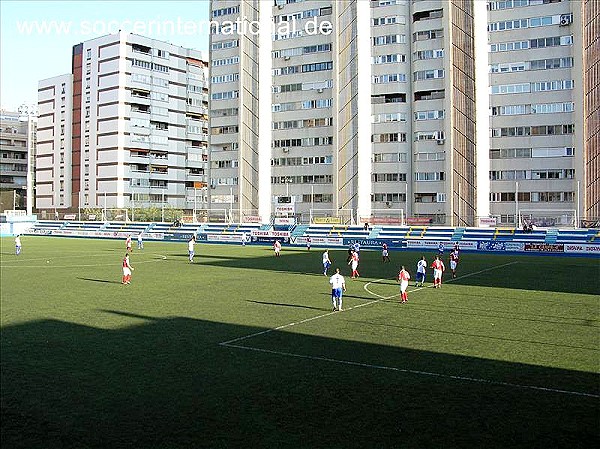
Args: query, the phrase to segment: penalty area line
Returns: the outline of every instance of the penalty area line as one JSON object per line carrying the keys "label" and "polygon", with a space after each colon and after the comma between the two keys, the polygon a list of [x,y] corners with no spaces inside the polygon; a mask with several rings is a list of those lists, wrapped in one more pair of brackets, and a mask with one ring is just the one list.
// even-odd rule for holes
{"label": "penalty area line", "polygon": [[[378,282],[387,279],[379,279],[379,280],[367,282],[363,287],[368,293],[379,298],[380,299],[375,299],[347,308],[345,308],[341,311],[334,311],[308,318],[299,321],[286,324],[251,334],[235,338],[224,342],[220,342],[219,345],[228,345],[280,330],[290,327],[300,325],[312,321],[340,313],[342,313],[357,309],[391,299],[399,295],[400,294],[391,295],[393,296],[384,297],[370,291],[367,287],[372,283]],[[448,280],[447,282],[454,281],[483,273],[489,271],[518,263],[519,262],[514,261],[508,263],[484,269]],[[432,285],[425,287],[420,287],[408,292],[413,292],[432,287]]]}
{"label": "penalty area line", "polygon": [[[486,272],[491,271],[508,266],[513,265],[518,263],[517,261],[513,261],[507,263],[487,268],[476,272],[470,273],[447,280],[445,283],[449,283],[455,281],[466,278],[481,274]],[[364,290],[370,294],[379,298],[377,302],[389,300],[400,295],[399,293],[389,296],[385,297],[369,290],[368,287],[370,284],[380,282],[380,281],[389,280],[384,278],[373,281],[368,282],[363,286]],[[422,290],[426,288],[433,288],[433,284],[429,284],[431,285],[419,287],[408,291],[408,293],[416,292]]]}
{"label": "penalty area line", "polygon": [[[593,398],[600,398],[599,394],[590,393],[524,384],[520,384],[473,377],[439,373],[388,366],[371,364],[360,362],[337,359],[321,356],[314,356],[274,350],[251,347],[223,342],[220,346],[246,350],[274,355],[296,358],[301,359],[326,362],[371,369],[383,370],[387,371],[446,379],[505,387],[569,395]],[[253,335],[259,335],[268,331],[255,334]]]}
{"label": "penalty area line", "polygon": [[299,321],[286,324],[273,328],[267,329],[262,331],[247,335],[236,338],[231,340],[219,343],[219,345],[228,346],[234,343],[238,342],[262,335],[263,335],[290,327],[299,325],[322,318],[366,306],[381,301],[379,300],[371,300],[368,302],[363,303],[352,307],[344,309],[341,311],[333,311],[323,314],[312,317],[307,318]]}

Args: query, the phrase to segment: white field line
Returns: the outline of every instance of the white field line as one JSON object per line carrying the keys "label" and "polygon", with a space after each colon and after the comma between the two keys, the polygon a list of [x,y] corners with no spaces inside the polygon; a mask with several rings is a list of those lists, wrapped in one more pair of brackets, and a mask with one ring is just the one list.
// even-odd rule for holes
{"label": "white field line", "polygon": [[[356,309],[369,305],[381,302],[399,296],[399,294],[393,295],[388,297],[384,297],[368,290],[368,285],[377,282],[382,281],[387,279],[381,279],[369,282],[364,285],[364,289],[370,294],[379,298],[352,307],[346,308],[341,312],[330,312],[309,318],[296,322],[286,324],[273,328],[268,329],[255,333],[243,336],[227,341],[219,343],[221,345],[228,345],[262,335],[287,328],[293,326],[295,326],[339,313],[347,312]],[[512,262],[496,266],[454,278],[453,280],[458,280],[500,268],[518,263],[517,261]],[[410,293],[434,286],[432,285],[425,287],[420,287],[409,291]]]}
{"label": "white field line", "polygon": [[594,398],[600,398],[600,395],[596,394],[531,385],[523,384],[517,384],[506,382],[470,377],[438,373],[380,365],[375,365],[366,363],[336,359],[320,356],[314,356],[257,348],[225,343],[220,343],[223,346],[282,356],[319,361],[341,364],[372,369],[382,370],[433,377],[491,385],[539,391]]}
{"label": "white field line", "polygon": [[[54,262],[57,259],[63,259],[68,257],[48,258],[49,262],[45,264],[35,265],[22,265],[18,263],[14,263],[6,265],[2,264],[0,266],[1,269],[10,268],[71,268],[92,267],[115,266],[115,261],[108,263],[81,264],[69,265],[55,265]],[[146,260],[136,260],[134,265],[149,263],[154,263],[163,261],[167,259],[166,255],[152,253],[148,253],[149,256],[159,256],[155,258]],[[99,254],[95,255],[87,255],[81,257],[87,257],[104,256],[107,254]],[[28,259],[27,263],[35,260],[43,261],[44,259]],[[117,267],[119,262],[117,261]]]}
{"label": "white field line", "polygon": [[[360,362],[337,359],[321,356],[314,356],[240,345],[236,343],[273,332],[347,311],[388,300],[397,296],[398,294],[386,297],[374,293],[367,289],[369,284],[387,279],[380,279],[365,284],[364,288],[368,293],[380,298],[345,309],[341,312],[330,312],[295,322],[290,323],[223,342],[219,343],[220,346],[246,350],[263,353],[309,360],[321,361],[365,368],[382,370],[462,381],[515,388],[594,398],[600,398],[598,394],[558,389],[532,385],[520,384],[470,377],[408,369],[389,366],[371,364]],[[519,263],[515,261],[484,269],[448,280],[447,283]],[[413,292],[434,286],[430,285],[426,287],[419,287],[409,292]]]}
{"label": "white field line", "polygon": [[[481,270],[476,272],[471,273],[456,277],[457,278],[450,278],[442,283],[447,283],[470,277],[486,272],[491,271],[508,266],[513,265],[519,263],[516,261],[511,262]],[[369,284],[376,283],[387,279],[377,279],[379,280],[369,282],[365,284],[363,288],[370,294],[378,297],[383,301],[391,299],[395,297],[399,296],[399,293],[386,297],[382,296],[370,291],[368,288]],[[408,293],[416,292],[421,290],[425,288],[433,288],[434,284],[430,284],[430,285],[419,287],[412,290],[408,290]]]}

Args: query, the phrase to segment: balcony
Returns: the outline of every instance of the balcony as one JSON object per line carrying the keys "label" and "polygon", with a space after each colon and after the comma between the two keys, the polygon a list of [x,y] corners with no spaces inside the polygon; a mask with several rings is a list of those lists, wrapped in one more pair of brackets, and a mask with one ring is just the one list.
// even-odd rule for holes
{"label": "balcony", "polygon": [[192,113],[202,115],[208,115],[208,108],[203,106],[195,106],[188,104],[187,105],[186,111]]}

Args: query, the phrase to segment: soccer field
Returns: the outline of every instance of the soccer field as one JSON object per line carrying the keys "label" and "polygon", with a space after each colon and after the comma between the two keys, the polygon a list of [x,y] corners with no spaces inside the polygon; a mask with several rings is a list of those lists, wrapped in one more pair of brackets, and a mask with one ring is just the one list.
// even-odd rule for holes
{"label": "soccer field", "polygon": [[1,443],[3,448],[317,448],[592,448],[600,443],[600,359],[599,330],[600,258],[485,255],[462,252],[456,280],[446,272],[442,289],[431,289],[431,269],[424,289],[410,283],[408,304],[401,304],[395,276],[403,263],[414,278],[416,261],[424,254],[431,264],[433,253],[391,252],[391,263],[382,264],[380,252],[361,250],[360,279],[350,280],[345,249],[329,250],[333,268],[340,267],[347,284],[343,312],[332,312],[328,277],[322,276],[321,249],[284,248],[279,259],[268,246],[196,245],[195,263],[188,263],[186,243],[145,242],[145,250],[134,250],[130,260],[134,268],[131,285],[121,285],[121,265],[126,242],[23,236],[23,254],[15,256],[13,239],[1,238]]}

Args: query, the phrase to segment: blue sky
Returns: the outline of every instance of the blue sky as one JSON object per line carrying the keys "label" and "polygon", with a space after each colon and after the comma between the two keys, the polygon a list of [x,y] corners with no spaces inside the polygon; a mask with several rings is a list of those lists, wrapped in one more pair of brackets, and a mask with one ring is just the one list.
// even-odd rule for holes
{"label": "blue sky", "polygon": [[15,110],[21,103],[32,104],[37,103],[37,85],[39,80],[71,72],[71,53],[73,45],[121,29],[134,32],[134,26],[141,34],[181,46],[206,51],[208,47],[207,24],[209,20],[209,0],[169,1],[33,1],[1,0],[0,5],[0,102],[2,109]]}

